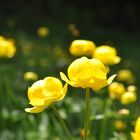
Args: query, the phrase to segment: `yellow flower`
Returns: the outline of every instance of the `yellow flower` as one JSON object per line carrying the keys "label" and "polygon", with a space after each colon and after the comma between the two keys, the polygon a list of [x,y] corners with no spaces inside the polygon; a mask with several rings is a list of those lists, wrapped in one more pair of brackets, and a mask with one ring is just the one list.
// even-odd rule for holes
{"label": "yellow flower", "polygon": [[115,48],[109,46],[103,45],[98,47],[97,47],[94,52],[93,55],[93,57],[98,59],[102,61],[105,65],[109,65],[118,64],[120,61],[121,59],[118,55],[117,57],[117,52]]}
{"label": "yellow flower", "polygon": [[4,57],[11,58],[15,55],[16,50],[13,40],[9,40],[1,36],[0,37],[0,57]]}
{"label": "yellow flower", "polygon": [[60,71],[60,75],[62,79],[63,80],[69,84],[74,87],[89,88],[87,87],[94,89],[94,90],[98,90],[106,86],[111,83],[114,78],[116,75],[111,76],[107,81],[107,70],[105,66],[104,66],[100,60],[96,59],[89,59],[86,57],[82,57],[78,59],[77,59],[71,63],[69,67],[68,68],[68,76],[70,80],[61,72]]}
{"label": "yellow flower", "polygon": [[137,121],[136,119],[135,132],[133,132],[131,133],[133,140],[140,140],[140,117],[138,117]]}
{"label": "yellow flower", "polygon": [[80,35],[80,31],[77,29],[75,29],[71,31],[71,33],[74,37],[78,37]]}
{"label": "yellow flower", "polygon": [[38,79],[38,75],[34,72],[25,72],[23,76],[24,80],[28,80],[26,81],[30,80],[34,80],[34,81]]}
{"label": "yellow flower", "polygon": [[30,102],[28,103],[30,104],[34,107],[30,108],[26,108],[25,111],[27,112],[34,113],[38,113],[42,111],[52,103],[55,102],[62,100],[66,94],[67,90],[67,85],[66,83],[64,87],[63,88],[61,81],[58,79],[54,77],[46,77],[45,79],[41,80],[40,80],[36,82],[30,87],[28,89],[28,97]]}
{"label": "yellow flower", "polygon": [[123,70],[118,71],[117,78],[119,81],[124,81],[133,83],[135,79],[132,72],[130,70],[126,69],[121,69]]}
{"label": "yellow flower", "polygon": [[94,42],[86,40],[76,40],[74,41],[73,41],[69,49],[70,53],[75,56],[81,56],[85,55],[90,56],[92,55],[95,49],[95,45]]}
{"label": "yellow flower", "polygon": [[[83,137],[85,136],[85,131],[86,130],[82,129],[80,131],[80,136]],[[88,129],[87,135],[90,135],[90,131]]]}
{"label": "yellow flower", "polygon": [[43,26],[38,28],[37,32],[40,37],[44,37],[48,36],[49,32],[49,29],[47,27]]}
{"label": "yellow flower", "polygon": [[126,123],[124,121],[120,120],[116,120],[114,123],[115,128],[120,131],[125,129],[126,127]]}
{"label": "yellow flower", "polygon": [[108,87],[108,91],[109,91],[110,98],[115,99],[119,99],[124,92],[126,92],[126,90],[123,84],[116,82],[111,83]]}
{"label": "yellow flower", "polygon": [[68,28],[70,32],[74,37],[78,37],[80,35],[80,31],[77,29],[76,24],[72,23],[70,23],[69,25],[68,23]]}
{"label": "yellow flower", "polygon": [[128,91],[129,92],[126,92],[122,95],[120,100],[122,104],[126,105],[131,103],[135,102],[137,98],[136,93]]}
{"label": "yellow flower", "polygon": [[131,92],[136,92],[137,91],[137,87],[133,85],[131,85],[127,87],[127,90]]}
{"label": "yellow flower", "polygon": [[76,25],[77,24],[71,23],[68,24],[68,29],[71,31],[76,29],[77,28]]}
{"label": "yellow flower", "polygon": [[120,109],[118,112],[119,115],[121,115],[125,116],[126,114],[126,116],[130,114],[130,111],[128,109],[122,108],[124,109]]}

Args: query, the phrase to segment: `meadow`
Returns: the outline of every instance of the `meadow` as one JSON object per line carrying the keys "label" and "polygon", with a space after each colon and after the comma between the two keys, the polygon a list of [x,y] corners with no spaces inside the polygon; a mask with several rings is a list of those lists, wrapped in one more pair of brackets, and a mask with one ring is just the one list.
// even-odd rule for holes
{"label": "meadow", "polygon": [[[90,132],[87,134],[90,140],[131,140],[132,138],[131,133],[134,132],[136,119],[139,117],[140,113],[139,105],[140,105],[139,89],[140,85],[140,75],[139,71],[140,67],[139,62],[139,51],[140,37],[138,36],[138,32],[131,32],[131,33],[112,28],[102,28],[97,25],[94,26],[88,23],[72,22],[59,22],[51,19],[45,20],[41,23],[40,21],[31,21],[25,22],[19,20],[6,18],[0,28],[0,36],[8,39],[13,42],[16,49],[15,54],[11,57],[0,56],[0,140],[67,140],[68,138],[54,110],[49,106],[43,111],[39,113],[27,113],[24,109],[30,106],[28,96],[27,98],[28,87],[32,86],[33,83],[38,80],[43,79],[48,76],[53,76],[60,79],[60,72],[64,72],[67,76],[67,69],[73,61],[81,57],[82,56],[74,56],[70,53],[69,48],[73,40],[81,39],[93,41],[96,45],[96,47],[103,45],[111,46],[117,50],[117,54],[121,59],[120,63],[108,66],[109,72],[107,77],[119,73],[120,70],[128,70],[131,74],[125,79],[119,79],[118,74],[116,78],[112,81],[121,83],[125,87],[126,91],[135,92],[135,97],[126,98],[124,103],[120,98],[116,98],[117,95],[111,96],[109,92],[109,85],[97,91],[90,90]],[[72,136],[72,140],[80,140],[85,138],[84,124],[83,124],[85,116],[85,90],[82,88],[75,88],[69,85],[68,87],[67,93],[63,100],[54,103],[60,115],[66,124]],[[75,28],[74,32],[70,29],[74,27]],[[32,74],[27,75],[27,72],[31,72]],[[42,32],[39,27],[43,27]],[[61,80],[63,85],[66,83]],[[119,92],[119,86],[117,90]],[[0,48],[1,50],[1,43]]]}

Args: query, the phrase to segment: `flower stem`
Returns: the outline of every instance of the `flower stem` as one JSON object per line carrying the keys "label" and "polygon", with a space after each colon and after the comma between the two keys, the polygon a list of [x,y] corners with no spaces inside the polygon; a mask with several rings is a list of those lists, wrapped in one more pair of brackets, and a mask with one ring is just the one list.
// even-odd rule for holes
{"label": "flower stem", "polygon": [[85,115],[84,129],[85,133],[84,138],[84,140],[88,140],[89,127],[89,123],[90,111],[90,88],[87,88],[86,91],[86,102]]}
{"label": "flower stem", "polygon": [[72,140],[72,137],[64,121],[60,115],[58,111],[54,105],[52,103],[51,107],[53,110],[55,114],[59,120],[62,126],[66,133],[68,137],[68,140]]}
{"label": "flower stem", "polygon": [[100,140],[104,140],[106,136],[106,128],[108,120],[108,115],[109,111],[111,108],[112,103],[112,99],[108,98],[110,99],[107,99],[105,108],[104,117],[102,121],[101,128],[101,129],[100,133],[101,131],[100,136]]}

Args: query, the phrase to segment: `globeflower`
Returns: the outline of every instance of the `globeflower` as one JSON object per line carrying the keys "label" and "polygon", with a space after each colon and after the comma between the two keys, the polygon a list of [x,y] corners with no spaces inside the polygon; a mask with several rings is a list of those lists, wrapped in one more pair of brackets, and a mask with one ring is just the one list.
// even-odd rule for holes
{"label": "globeflower", "polygon": [[71,34],[75,37],[79,36],[80,34],[80,32],[77,27],[76,24],[72,23],[70,23],[69,25],[68,23],[68,28]]}
{"label": "globeflower", "polygon": [[93,57],[98,59],[102,61],[105,65],[111,65],[118,64],[120,61],[121,59],[118,55],[117,57],[117,52],[115,48],[105,45],[103,45],[98,47],[97,47],[94,52],[93,55]]}
{"label": "globeflower", "polygon": [[120,120],[116,120],[114,123],[114,127],[119,131],[121,131],[125,129],[126,127],[126,123],[124,121]]}
{"label": "globeflower", "polygon": [[119,71],[118,70],[117,79],[120,81],[125,81],[131,83],[133,83],[135,79],[133,73],[128,69],[123,69]]}
{"label": "globeflower", "polygon": [[38,79],[38,75],[34,72],[25,72],[23,76],[24,80],[28,80],[26,81],[30,80],[28,81],[33,80],[34,81]]}
{"label": "globeflower", "polygon": [[109,94],[110,98],[115,99],[119,99],[122,95],[122,94],[126,92],[125,86],[123,84],[116,82],[112,82],[108,87]]}
{"label": "globeflower", "polygon": [[77,59],[71,63],[69,67],[68,68],[68,75],[69,79],[66,77],[64,73],[60,72],[60,75],[62,79],[63,80],[70,85],[74,87],[80,87],[85,89],[86,88],[92,88],[94,90],[98,90],[110,84],[116,75],[111,76],[107,81],[107,69],[100,60],[96,59],[89,59],[86,57],[82,57],[78,59]]}
{"label": "globeflower", "polygon": [[136,92],[137,91],[137,87],[134,85],[129,85],[127,88],[128,91],[132,92]]}
{"label": "globeflower", "polygon": [[69,49],[70,53],[74,56],[84,56],[82,55],[91,56],[92,55],[95,49],[95,46],[94,42],[86,40],[76,40],[74,41],[73,41]]}
{"label": "globeflower", "polygon": [[137,97],[135,92],[132,92],[128,91],[124,93],[121,97],[121,99],[120,99],[122,104],[127,105],[136,101]]}
{"label": "globeflower", "polygon": [[67,90],[67,85],[66,83],[64,87],[63,88],[61,81],[58,79],[54,77],[47,77],[42,80],[40,80],[36,82],[30,87],[28,89],[28,97],[30,102],[28,103],[34,106],[30,108],[26,108],[25,111],[27,112],[34,113],[38,113],[42,111],[52,103],[55,102],[60,101],[65,97]]}
{"label": "globeflower", "polygon": [[135,132],[132,132],[131,135],[133,140],[140,140],[140,117],[138,117],[137,121],[136,119]]}
{"label": "globeflower", "polygon": [[0,37],[0,57],[4,57],[11,58],[15,55],[16,49],[16,48],[13,41],[11,40],[9,40],[1,36]]}

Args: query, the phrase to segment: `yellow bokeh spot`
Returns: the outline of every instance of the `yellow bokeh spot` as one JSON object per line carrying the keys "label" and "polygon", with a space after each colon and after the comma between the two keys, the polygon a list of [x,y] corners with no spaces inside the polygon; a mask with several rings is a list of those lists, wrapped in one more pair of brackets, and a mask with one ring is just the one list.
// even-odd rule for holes
{"label": "yellow bokeh spot", "polygon": [[49,35],[49,29],[47,27],[43,26],[41,28],[40,26],[37,30],[38,36],[43,37],[45,37]]}

